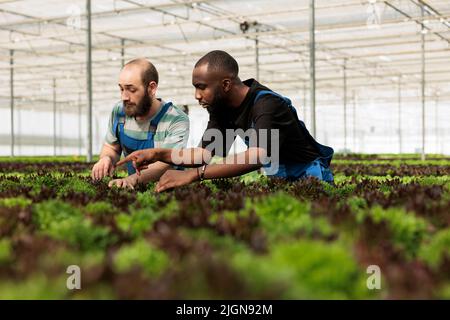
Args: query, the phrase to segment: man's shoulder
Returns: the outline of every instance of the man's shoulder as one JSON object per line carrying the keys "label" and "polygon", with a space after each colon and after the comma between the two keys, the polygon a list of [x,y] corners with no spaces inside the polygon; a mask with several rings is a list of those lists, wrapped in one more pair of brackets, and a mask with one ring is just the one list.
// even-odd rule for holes
{"label": "man's shoulder", "polygon": [[257,91],[254,98],[253,107],[253,111],[255,112],[266,110],[275,109],[279,107],[280,105],[284,105],[287,103],[284,97],[281,95],[273,91],[269,90],[261,90]]}
{"label": "man's shoulder", "polygon": [[189,118],[187,114],[180,108],[176,105],[172,104],[162,120],[166,122],[174,123],[177,122],[189,122]]}

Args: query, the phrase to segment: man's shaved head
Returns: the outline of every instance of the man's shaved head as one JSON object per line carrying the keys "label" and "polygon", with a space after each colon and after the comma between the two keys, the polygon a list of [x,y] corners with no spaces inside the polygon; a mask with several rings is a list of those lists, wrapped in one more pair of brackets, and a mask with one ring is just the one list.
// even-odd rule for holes
{"label": "man's shaved head", "polygon": [[148,86],[150,82],[154,81],[157,85],[159,80],[159,76],[157,71],[155,67],[151,62],[144,58],[137,58],[126,63],[123,68],[124,69],[131,66],[135,67],[139,67],[141,70],[141,79],[144,86],[144,88]]}
{"label": "man's shaved head", "polygon": [[205,55],[195,64],[195,68],[199,67],[203,65],[207,65],[208,72],[214,72],[228,77],[232,79],[237,78],[239,70],[238,64],[236,60],[230,55],[227,52],[219,50],[215,50],[210,52]]}
{"label": "man's shaved head", "polygon": [[127,116],[140,117],[147,115],[154,101],[158,84],[158,73],[155,67],[151,62],[144,58],[139,58],[128,62],[123,67],[119,77],[119,85],[121,92],[121,96],[124,106],[124,110]]}

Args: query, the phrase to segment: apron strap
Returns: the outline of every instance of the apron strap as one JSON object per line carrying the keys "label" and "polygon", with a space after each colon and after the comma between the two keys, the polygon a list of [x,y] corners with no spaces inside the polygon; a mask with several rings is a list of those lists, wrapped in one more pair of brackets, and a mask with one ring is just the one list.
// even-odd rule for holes
{"label": "apron strap", "polygon": [[[136,139],[129,136],[125,134],[124,128],[126,116],[124,110],[123,103],[122,105],[117,113],[113,123],[113,129],[119,141],[124,156],[126,156],[132,152],[138,150],[150,148],[154,148],[154,137],[158,124],[167,111],[172,106],[172,102],[166,102],[161,108],[158,112],[155,118],[150,121],[149,130],[148,129],[147,139],[143,140]],[[128,175],[135,173],[135,171],[131,163],[127,163]]]}
{"label": "apron strap", "polygon": [[150,134],[152,137],[156,132],[157,127],[161,119],[166,113],[171,106],[172,106],[172,102],[166,102],[161,108],[157,114],[150,122],[150,124],[148,134],[148,138],[150,138]]}
{"label": "apron strap", "polygon": [[299,119],[296,110],[293,106],[291,100],[275,92],[268,90],[262,90],[257,93],[253,103],[256,103],[258,99],[264,95],[270,94],[270,95],[278,97],[284,100],[290,109],[291,109],[295,116],[301,129],[305,135],[306,139],[316,148],[321,156],[315,160],[321,160],[321,162],[324,166],[329,167],[334,151],[332,148],[321,144],[316,141],[311,135],[307,129],[305,123]]}

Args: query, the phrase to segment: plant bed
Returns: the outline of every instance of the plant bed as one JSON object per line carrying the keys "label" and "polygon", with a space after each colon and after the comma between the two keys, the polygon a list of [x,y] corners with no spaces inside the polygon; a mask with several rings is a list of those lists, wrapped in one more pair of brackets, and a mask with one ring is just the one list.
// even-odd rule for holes
{"label": "plant bed", "polygon": [[[79,298],[115,299],[337,299],[450,298],[450,241],[450,165],[433,166],[401,165],[381,165],[362,156],[363,163],[355,156],[345,163],[335,165],[336,187],[311,178],[295,182],[270,179],[253,173],[239,178],[205,181],[156,195],[153,183],[128,190],[107,187],[108,179],[93,183],[89,177],[89,165],[79,162],[0,162],[0,298],[72,299]],[[67,268],[73,264],[81,268],[81,290],[66,289]],[[381,271],[381,289],[369,289],[366,282],[370,275],[366,271],[370,265],[378,265]]]}

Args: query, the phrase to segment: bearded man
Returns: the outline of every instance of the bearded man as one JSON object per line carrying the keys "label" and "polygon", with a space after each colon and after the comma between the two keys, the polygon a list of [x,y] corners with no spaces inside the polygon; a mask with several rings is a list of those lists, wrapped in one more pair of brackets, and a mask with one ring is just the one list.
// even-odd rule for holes
{"label": "bearded man", "polygon": [[[93,180],[99,180],[106,176],[111,176],[122,153],[126,156],[137,150],[156,148],[166,148],[170,149],[186,147],[189,134],[189,120],[187,115],[179,108],[171,103],[156,97],[159,77],[155,66],[149,61],[140,57],[125,64],[121,71],[118,84],[121,94],[121,101],[115,105],[110,116],[108,129],[98,162],[93,167],[91,175]],[[131,164],[127,165],[129,177],[110,181],[109,186],[128,187],[132,188],[138,183],[146,183],[150,181],[157,181],[164,172],[173,166],[157,161],[150,165],[138,175]]]}

